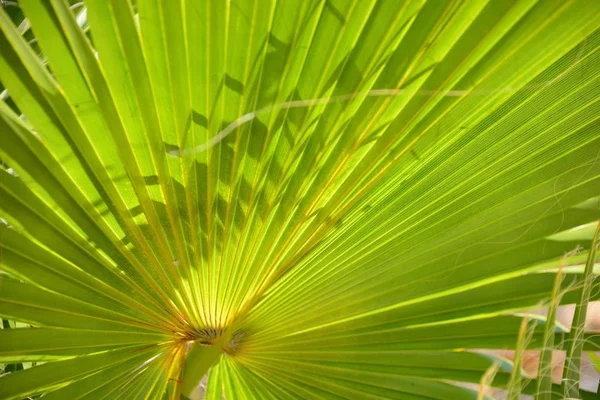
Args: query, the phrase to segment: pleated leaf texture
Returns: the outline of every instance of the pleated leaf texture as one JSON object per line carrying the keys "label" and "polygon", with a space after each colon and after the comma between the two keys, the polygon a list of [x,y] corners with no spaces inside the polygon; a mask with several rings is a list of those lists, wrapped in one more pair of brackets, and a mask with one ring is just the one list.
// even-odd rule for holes
{"label": "pleated leaf texture", "polygon": [[[207,399],[490,399],[471,382],[534,395],[538,384],[510,361],[471,349],[539,349],[546,343],[563,350],[570,340],[564,326],[550,321],[551,343],[544,340],[545,317],[530,312],[556,298],[563,304],[599,299],[581,272],[592,243],[593,224],[600,219],[600,2],[583,0],[228,0],[89,0],[76,4],[62,0],[19,0],[0,9],[0,80],[4,90],[0,104],[0,313],[1,400],[43,395],[43,399],[196,399],[202,391]],[[584,352],[599,347],[600,339],[588,333],[580,343]],[[25,24],[13,22],[10,5],[24,12]],[[557,269],[563,263],[565,279],[555,288]],[[557,381],[548,398],[564,398]],[[580,391],[581,398],[595,398],[595,393]]]}

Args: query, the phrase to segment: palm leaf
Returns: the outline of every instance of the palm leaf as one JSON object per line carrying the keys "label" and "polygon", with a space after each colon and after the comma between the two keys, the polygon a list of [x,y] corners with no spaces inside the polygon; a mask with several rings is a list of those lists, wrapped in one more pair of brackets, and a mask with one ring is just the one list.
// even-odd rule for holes
{"label": "palm leaf", "polygon": [[[6,91],[0,104],[0,200],[1,236],[0,316],[32,326],[0,330],[0,361],[8,363],[39,361],[41,365],[5,374],[0,380],[0,398],[20,398],[43,393],[50,398],[177,398],[190,395],[206,375],[207,398],[329,398],[476,399],[479,393],[454,382],[478,383],[494,368],[485,385],[521,391],[520,370],[506,361],[468,349],[517,348],[523,312],[553,298],[557,290],[571,289],[559,298],[562,304],[596,300],[589,260],[583,289],[582,272],[568,266],[585,264],[586,254],[571,254],[574,248],[591,246],[592,233],[577,228],[600,219],[599,53],[600,3],[582,0],[440,1],[311,0],[303,1],[86,0],[83,5],[60,0],[20,0],[26,21],[0,11],[0,80]],[[524,316],[538,320],[518,349],[563,346],[567,334],[558,326],[551,342],[542,317]],[[587,335],[579,352],[595,347],[596,337]],[[555,287],[557,267],[563,263],[565,278]],[[523,393],[535,393],[536,381],[523,385]]]}

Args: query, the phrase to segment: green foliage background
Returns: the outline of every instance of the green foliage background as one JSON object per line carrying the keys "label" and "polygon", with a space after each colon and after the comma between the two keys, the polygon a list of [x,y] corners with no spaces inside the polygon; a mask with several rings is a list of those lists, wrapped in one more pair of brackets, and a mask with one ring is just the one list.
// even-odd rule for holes
{"label": "green foliage background", "polygon": [[[511,398],[536,393],[538,398],[596,397],[578,389],[581,351],[596,349],[598,337],[583,332],[587,303],[597,298],[593,233],[600,216],[600,52],[600,2],[583,0],[414,0],[266,0],[262,1],[126,0],[22,0],[0,9],[0,80],[4,89],[0,106],[0,312],[5,326],[0,332],[0,357],[5,373],[0,379],[0,399],[14,399],[46,393],[43,399],[177,399],[190,394],[208,372],[207,399],[329,398],[476,399],[487,396],[453,383],[483,383],[507,389]],[[538,382],[522,375],[520,364],[468,350],[545,348]],[[534,307],[575,303],[579,305],[570,334],[551,318],[527,314]],[[562,385],[551,383],[548,371],[552,349],[567,349],[569,360]]]}

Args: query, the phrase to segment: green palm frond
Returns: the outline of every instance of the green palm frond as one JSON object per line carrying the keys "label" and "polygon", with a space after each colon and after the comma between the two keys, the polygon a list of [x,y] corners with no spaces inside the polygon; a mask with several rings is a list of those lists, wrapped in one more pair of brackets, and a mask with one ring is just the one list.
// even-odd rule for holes
{"label": "green palm frond", "polygon": [[[589,225],[600,219],[600,2],[581,0],[409,0],[229,0],[85,0],[82,4],[60,0],[19,0],[24,17],[0,9],[0,81],[4,90],[0,106],[0,316],[14,325],[0,331],[0,361],[8,366],[0,380],[0,399],[15,399],[42,394],[44,399],[176,399],[190,395],[202,380],[208,399],[340,398],[353,399],[478,399],[478,391],[456,382],[488,385],[534,395],[538,384],[521,376],[519,363],[472,351],[476,349],[574,348],[574,358],[598,346],[600,339],[579,329],[576,340],[559,325],[526,311],[547,303],[580,304],[578,328],[585,318],[585,303],[599,299],[592,255],[582,268],[594,243]],[[543,382],[560,399],[563,388]],[[519,334],[523,320],[530,321],[526,338]],[[596,394],[580,391],[583,399]]]}

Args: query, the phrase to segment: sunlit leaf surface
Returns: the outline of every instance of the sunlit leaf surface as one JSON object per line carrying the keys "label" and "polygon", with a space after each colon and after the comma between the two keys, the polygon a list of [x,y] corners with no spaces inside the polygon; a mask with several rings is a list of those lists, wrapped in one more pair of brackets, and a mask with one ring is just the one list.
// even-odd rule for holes
{"label": "sunlit leaf surface", "polygon": [[[558,299],[564,304],[598,299],[591,269],[584,275],[567,267],[585,263],[594,231],[586,225],[600,219],[600,1],[556,0],[259,0],[85,0],[83,4],[61,0],[21,0],[0,10],[0,263],[0,315],[6,323],[0,334],[0,399],[17,399],[45,393],[43,399],[178,399],[205,390],[208,399],[476,399],[483,394],[454,382],[480,383],[487,371],[486,385],[510,389],[511,395],[535,392],[538,384],[520,376],[509,361],[467,350],[539,348],[546,343],[565,349],[573,339],[557,324],[553,341],[545,333],[545,317],[528,315],[527,342],[519,334],[524,311]],[[578,337],[577,354],[597,348],[599,337]],[[565,277],[555,286],[556,267],[563,262]],[[562,398],[563,389],[554,385],[554,398]]]}

